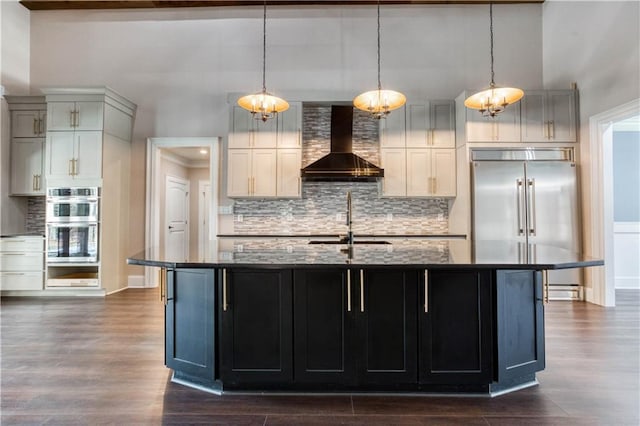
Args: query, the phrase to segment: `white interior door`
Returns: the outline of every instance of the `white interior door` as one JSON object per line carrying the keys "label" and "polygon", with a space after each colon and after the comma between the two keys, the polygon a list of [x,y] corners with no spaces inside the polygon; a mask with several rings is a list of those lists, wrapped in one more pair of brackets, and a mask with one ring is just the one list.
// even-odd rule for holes
{"label": "white interior door", "polygon": [[189,190],[188,192],[189,181],[167,175],[166,179],[165,194],[165,258],[170,261],[184,261],[188,260],[189,254],[189,230],[188,226],[189,206]]}
{"label": "white interior door", "polygon": [[200,181],[199,184],[198,198],[199,210],[199,225],[198,227],[199,243],[198,259],[205,261],[209,257],[210,249],[210,239],[209,235],[210,231],[209,219],[210,215],[209,215],[211,199],[211,184],[207,181]]}

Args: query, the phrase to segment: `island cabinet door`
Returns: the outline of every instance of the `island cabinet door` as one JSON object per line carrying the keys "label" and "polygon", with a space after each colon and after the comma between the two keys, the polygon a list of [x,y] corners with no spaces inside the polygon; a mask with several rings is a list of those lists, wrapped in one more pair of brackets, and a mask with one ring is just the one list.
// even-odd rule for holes
{"label": "island cabinet door", "polygon": [[489,271],[433,270],[423,272],[421,279],[422,285],[420,291],[420,351],[419,360],[420,370],[419,379],[421,384],[487,384],[491,382],[491,326],[492,322],[491,301],[491,275]]}
{"label": "island cabinet door", "polygon": [[502,382],[532,374],[545,368],[544,321],[543,291],[542,286],[541,272],[526,270],[498,270],[496,274],[496,322],[497,334],[496,338],[497,346],[497,380]]}
{"label": "island cabinet door", "polygon": [[292,368],[292,270],[246,269],[222,269],[221,309],[220,337],[221,376],[224,386],[231,387],[237,384],[271,385],[279,383],[288,383],[293,379]]}
{"label": "island cabinet door", "polygon": [[297,269],[294,274],[294,348],[295,382],[300,383],[352,385],[356,382],[354,351],[354,316],[356,309],[356,300],[352,285],[354,270],[326,269]]}
{"label": "island cabinet door", "polygon": [[355,301],[359,347],[356,357],[360,383],[393,387],[402,387],[407,384],[415,384],[417,380],[417,297],[418,272],[413,270],[365,269],[358,272]]}
{"label": "island cabinet door", "polygon": [[186,375],[196,381],[200,380],[205,383],[211,383],[215,375],[215,286],[213,269],[178,269],[166,271],[167,290],[165,310],[165,364],[179,375]]}

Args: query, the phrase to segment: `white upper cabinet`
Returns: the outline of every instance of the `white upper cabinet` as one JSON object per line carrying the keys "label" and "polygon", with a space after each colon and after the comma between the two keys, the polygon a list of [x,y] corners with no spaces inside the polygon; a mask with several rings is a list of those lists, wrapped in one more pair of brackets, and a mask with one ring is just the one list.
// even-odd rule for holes
{"label": "white upper cabinet", "polygon": [[415,148],[434,147],[455,147],[455,113],[454,102],[446,100],[444,101],[430,101],[423,104],[418,104],[414,103],[406,105],[406,146]]}
{"label": "white upper cabinet", "polygon": [[480,112],[475,110],[466,109],[466,138],[467,142],[505,142],[516,143],[521,141],[520,130],[520,102],[507,106],[503,112],[494,117],[482,116]]}
{"label": "white upper cabinet", "polygon": [[412,197],[422,197],[431,195],[431,187],[430,183],[431,173],[431,149],[411,148],[407,150],[407,160],[406,195]]}
{"label": "white upper cabinet", "polygon": [[380,148],[404,148],[406,145],[406,105],[393,111],[384,119],[379,120],[380,144]]}
{"label": "white upper cabinet", "polygon": [[456,197],[456,153],[454,148],[449,149],[434,149],[431,151],[432,155],[431,168],[431,195],[445,197]]}
{"label": "white upper cabinet", "polygon": [[98,131],[85,132],[48,132],[46,148],[47,179],[54,179],[75,180],[84,179],[99,180],[102,175],[102,132]]}
{"label": "white upper cabinet", "polygon": [[382,183],[382,192],[384,196],[391,197],[395,197],[406,196],[407,167],[406,166],[406,149],[404,148],[381,148],[381,166],[384,170],[384,177]]}
{"label": "white upper cabinet", "polygon": [[11,195],[44,195],[44,181],[43,177],[44,159],[44,138],[12,138],[11,143]]}
{"label": "white upper cabinet", "polygon": [[46,105],[44,96],[5,96],[10,112],[10,194],[25,196],[44,195],[45,191],[44,166],[44,149],[46,130]]}
{"label": "white upper cabinet", "polygon": [[300,174],[302,149],[292,148],[287,149],[277,149],[277,186],[276,195],[279,197],[300,197],[301,193],[301,179]]}
{"label": "white upper cabinet", "polygon": [[302,104],[298,102],[291,102],[288,110],[286,110],[278,115],[278,129],[277,148],[301,148],[302,144]]}
{"label": "white upper cabinet", "polygon": [[11,112],[11,136],[14,137],[25,138],[44,137],[46,133],[46,110],[37,111],[20,110]]}
{"label": "white upper cabinet", "polygon": [[51,131],[88,130],[103,130],[104,102],[80,101],[74,102],[48,102],[47,108],[48,112],[47,118],[48,126],[47,130]]}
{"label": "white upper cabinet", "polygon": [[284,198],[299,197],[301,192],[300,174],[301,162],[301,137],[302,103],[291,103],[288,110],[279,114],[276,119],[270,119],[265,122],[253,119],[250,113],[237,106],[232,106],[231,111],[227,158],[227,196],[234,198],[267,197],[280,197]]}
{"label": "white upper cabinet", "polygon": [[521,103],[521,130],[523,142],[541,142],[545,141],[560,142],[576,142],[576,98],[574,90],[551,90],[549,91],[526,91]]}

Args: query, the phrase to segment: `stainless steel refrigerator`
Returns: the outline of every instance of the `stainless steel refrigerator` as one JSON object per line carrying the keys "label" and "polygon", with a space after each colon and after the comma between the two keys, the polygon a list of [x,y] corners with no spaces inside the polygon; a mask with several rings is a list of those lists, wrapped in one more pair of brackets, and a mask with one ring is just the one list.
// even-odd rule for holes
{"label": "stainless steel refrigerator", "polygon": [[[526,249],[530,243],[549,245],[577,252],[581,251],[580,227],[577,190],[577,173],[571,149],[524,149],[512,150],[478,149],[472,151],[472,187],[473,221],[472,238],[476,244],[486,241],[504,240],[518,242],[515,246],[523,248],[512,256],[535,256]],[[581,271],[577,269],[549,271],[549,296],[553,299],[582,299]]]}

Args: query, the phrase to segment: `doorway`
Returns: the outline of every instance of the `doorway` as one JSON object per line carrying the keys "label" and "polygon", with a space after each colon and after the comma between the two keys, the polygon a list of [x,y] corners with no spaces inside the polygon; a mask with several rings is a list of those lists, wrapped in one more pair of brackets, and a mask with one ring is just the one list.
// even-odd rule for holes
{"label": "doorway", "polygon": [[586,268],[587,281],[591,282],[592,286],[587,292],[586,296],[587,301],[604,306],[615,306],[615,271],[614,226],[613,143],[614,124],[633,117],[640,115],[640,98],[590,118],[590,161],[588,165],[591,178],[589,192],[590,202],[587,210],[591,220],[586,254],[598,258],[604,258],[604,267]]}
{"label": "doorway", "polygon": [[[165,187],[168,181],[168,175],[188,181],[188,194],[199,194],[201,181],[207,182],[210,186],[208,199],[206,224],[208,229],[204,241],[202,241],[200,226],[201,202],[200,197],[192,196],[190,206],[187,211],[187,225],[191,225],[185,250],[190,260],[199,260],[201,247],[209,253],[217,248],[217,226],[215,213],[218,209],[218,186],[220,137],[196,137],[194,138],[148,138],[147,141],[145,246],[150,257],[161,259],[165,254],[165,234],[169,226],[164,216],[168,209],[165,205]],[[145,267],[144,287],[155,287],[159,284],[156,268]],[[201,151],[206,151],[206,160],[199,159],[199,155],[205,156]]]}

